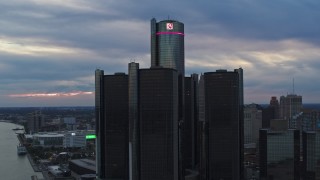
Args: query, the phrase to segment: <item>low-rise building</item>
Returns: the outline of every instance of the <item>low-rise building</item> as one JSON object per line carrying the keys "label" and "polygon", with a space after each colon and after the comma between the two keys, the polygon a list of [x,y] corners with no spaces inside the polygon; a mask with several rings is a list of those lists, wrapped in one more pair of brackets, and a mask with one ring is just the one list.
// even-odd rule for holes
{"label": "low-rise building", "polygon": [[320,150],[319,152],[320,146],[320,131],[304,131],[303,134],[303,175],[305,179],[320,179]]}
{"label": "low-rise building", "polygon": [[65,148],[70,147],[85,147],[86,145],[86,134],[81,132],[68,132],[70,133],[66,133],[64,137],[63,144],[63,145]]}
{"label": "low-rise building", "polygon": [[74,172],[79,175],[90,174],[96,174],[96,162],[92,160],[88,159],[77,159],[73,160],[70,160],[69,162],[69,166],[70,170]]}
{"label": "low-rise building", "polygon": [[[259,147],[260,151],[260,179],[289,179],[296,180],[300,179],[300,170],[299,166],[300,162],[300,145],[299,130],[291,129],[284,130],[278,129],[277,130],[271,129],[260,129],[260,142]],[[281,120],[276,122],[282,122]]]}
{"label": "low-rise building", "polygon": [[51,147],[53,146],[56,147],[62,147],[63,145],[64,134],[52,133],[40,133],[36,134],[33,134],[33,146]]}

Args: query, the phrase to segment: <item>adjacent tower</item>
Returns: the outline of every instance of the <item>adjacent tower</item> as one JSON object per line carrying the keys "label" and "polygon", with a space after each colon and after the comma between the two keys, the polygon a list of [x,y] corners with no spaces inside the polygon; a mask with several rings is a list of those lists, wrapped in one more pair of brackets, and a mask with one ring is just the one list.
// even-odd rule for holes
{"label": "adjacent tower", "polygon": [[95,72],[95,107],[96,127],[96,137],[97,135],[96,144],[96,170],[97,178],[99,179],[103,179],[106,177],[105,174],[105,134],[105,130],[104,109],[104,105],[103,101],[104,101],[103,85],[103,81],[104,71],[99,69],[98,68]]}
{"label": "adjacent tower", "polygon": [[178,85],[177,80],[178,82],[177,70],[166,68],[153,68],[149,69],[139,69],[139,94],[138,92],[139,99],[139,113],[140,155],[140,180],[178,180]]}
{"label": "adjacent tower", "polygon": [[96,115],[96,129],[97,141],[96,143],[97,179],[128,179],[129,175],[128,171],[129,169],[129,162],[128,131],[129,126],[128,123],[128,75],[121,73],[116,73],[113,75],[104,75],[103,71],[98,69],[95,73],[95,88],[96,95],[95,99]]}
{"label": "adjacent tower", "polygon": [[200,172],[203,179],[229,179],[238,180],[243,179],[242,170],[242,166],[243,158],[242,154],[243,150],[243,110],[242,69],[237,69],[233,72],[229,72],[225,70],[218,70],[215,72],[208,72],[203,75],[200,80],[199,91],[199,115],[200,120],[205,121],[204,133],[205,135],[201,153],[203,157],[201,159]]}

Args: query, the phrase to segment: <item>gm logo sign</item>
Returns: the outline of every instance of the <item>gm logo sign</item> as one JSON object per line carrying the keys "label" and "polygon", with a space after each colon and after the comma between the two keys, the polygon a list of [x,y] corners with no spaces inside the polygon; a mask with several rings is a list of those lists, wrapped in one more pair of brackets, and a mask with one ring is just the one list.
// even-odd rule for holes
{"label": "gm logo sign", "polygon": [[169,30],[173,30],[173,23],[166,23],[166,29]]}

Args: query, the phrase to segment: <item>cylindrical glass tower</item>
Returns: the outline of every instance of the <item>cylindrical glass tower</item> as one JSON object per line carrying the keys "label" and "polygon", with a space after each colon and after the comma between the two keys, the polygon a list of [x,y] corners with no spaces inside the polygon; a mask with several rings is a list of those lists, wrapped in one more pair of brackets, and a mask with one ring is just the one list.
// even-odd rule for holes
{"label": "cylindrical glass tower", "polygon": [[151,19],[151,66],[161,66],[165,68],[170,68],[178,70],[178,74],[184,76],[184,24],[180,22],[172,20],[166,20],[158,22],[157,23],[155,19]]}

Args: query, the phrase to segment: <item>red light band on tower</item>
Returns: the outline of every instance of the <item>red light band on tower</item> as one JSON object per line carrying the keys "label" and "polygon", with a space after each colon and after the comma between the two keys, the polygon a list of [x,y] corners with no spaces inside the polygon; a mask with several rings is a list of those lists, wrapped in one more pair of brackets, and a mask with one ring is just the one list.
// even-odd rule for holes
{"label": "red light band on tower", "polygon": [[179,32],[157,32],[156,35],[161,35],[168,34],[179,35],[183,36],[186,34]]}

